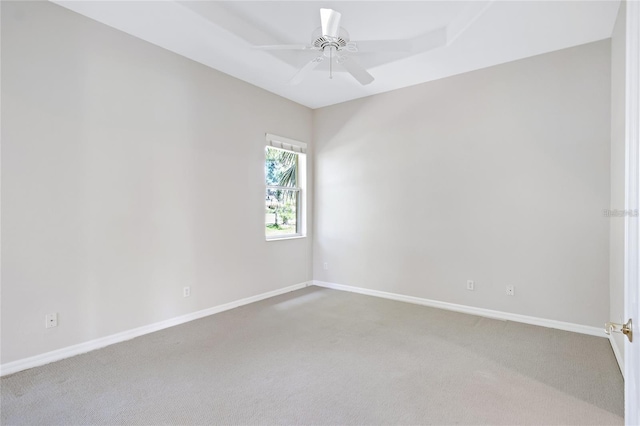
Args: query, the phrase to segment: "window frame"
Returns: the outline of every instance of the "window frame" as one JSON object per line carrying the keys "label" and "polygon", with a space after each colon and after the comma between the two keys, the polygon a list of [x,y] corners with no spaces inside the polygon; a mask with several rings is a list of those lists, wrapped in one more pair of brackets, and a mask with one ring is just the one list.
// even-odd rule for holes
{"label": "window frame", "polygon": [[267,142],[264,151],[264,159],[263,166],[266,165],[267,149],[274,149],[287,152],[291,152],[297,155],[296,182],[296,187],[284,187],[276,185],[268,185],[265,176],[263,181],[265,186],[264,194],[266,195],[269,189],[278,190],[294,191],[297,193],[296,200],[296,232],[291,234],[273,235],[266,235],[266,221],[265,223],[265,241],[274,241],[291,239],[306,238],[306,166],[306,144],[295,140],[266,133],[266,138]]}

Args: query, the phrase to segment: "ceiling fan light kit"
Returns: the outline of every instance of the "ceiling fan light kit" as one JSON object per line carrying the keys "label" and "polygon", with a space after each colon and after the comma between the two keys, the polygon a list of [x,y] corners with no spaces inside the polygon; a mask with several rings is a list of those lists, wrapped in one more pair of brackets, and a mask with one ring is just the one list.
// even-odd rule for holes
{"label": "ceiling fan light kit", "polygon": [[[321,26],[312,32],[311,45],[274,45],[254,46],[258,49],[265,50],[312,50],[321,53],[302,67],[288,82],[293,85],[298,84],[314,69],[327,58],[329,62],[329,78],[333,78],[333,67],[334,61],[355,78],[360,84],[365,85],[372,83],[375,79],[367,70],[349,55],[359,53],[358,42],[350,40],[349,34],[344,28],[340,27],[341,14],[333,9],[320,8],[320,15]],[[373,42],[373,52],[376,52],[376,45],[387,51],[407,51],[406,43],[398,43],[394,40],[381,40]]]}

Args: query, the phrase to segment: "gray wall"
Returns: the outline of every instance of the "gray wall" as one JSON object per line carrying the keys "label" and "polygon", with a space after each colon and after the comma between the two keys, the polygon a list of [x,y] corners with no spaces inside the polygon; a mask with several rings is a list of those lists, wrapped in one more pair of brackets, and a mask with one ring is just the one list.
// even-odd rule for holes
{"label": "gray wall", "polygon": [[[310,239],[264,242],[264,132],[310,142],[312,122],[311,110],[115,30],[47,2],[2,2],[2,364],[309,280],[311,276]],[[59,327],[45,330],[45,313],[59,312]],[[192,297],[182,298],[182,286],[191,286]]]}
{"label": "gray wall", "polygon": [[[605,40],[481,70],[314,111],[315,193],[314,277],[318,280],[598,327],[607,320],[609,311],[609,222],[601,212],[610,205],[610,40]],[[515,297],[505,296],[505,285],[515,285]],[[467,291],[465,285],[468,278],[476,281],[476,291]]]}
{"label": "gray wall", "polygon": [[[625,85],[626,5],[624,0],[621,4],[611,40],[611,209],[621,210],[625,209]],[[624,318],[624,217],[611,217],[610,225],[610,321],[621,323],[627,322]],[[624,335],[615,333],[612,336],[622,358],[624,360]]]}

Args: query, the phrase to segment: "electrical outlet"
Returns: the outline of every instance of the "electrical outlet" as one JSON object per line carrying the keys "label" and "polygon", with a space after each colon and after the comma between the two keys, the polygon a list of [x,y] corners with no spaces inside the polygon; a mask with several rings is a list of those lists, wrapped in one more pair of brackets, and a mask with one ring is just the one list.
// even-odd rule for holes
{"label": "electrical outlet", "polygon": [[183,297],[189,297],[190,295],[190,286],[189,288],[188,286],[183,288]]}
{"label": "electrical outlet", "polygon": [[45,317],[45,328],[49,328],[56,327],[58,324],[58,317],[57,313],[50,313],[52,314],[47,314]]}
{"label": "electrical outlet", "polygon": [[467,280],[467,284],[466,286],[467,290],[472,291],[474,291],[474,281],[472,280]]}
{"label": "electrical outlet", "polygon": [[328,270],[328,263],[326,262],[323,263],[323,268],[324,270]]}
{"label": "electrical outlet", "polygon": [[514,287],[513,285],[510,285],[506,286],[506,294],[510,296],[514,296],[515,292]]}

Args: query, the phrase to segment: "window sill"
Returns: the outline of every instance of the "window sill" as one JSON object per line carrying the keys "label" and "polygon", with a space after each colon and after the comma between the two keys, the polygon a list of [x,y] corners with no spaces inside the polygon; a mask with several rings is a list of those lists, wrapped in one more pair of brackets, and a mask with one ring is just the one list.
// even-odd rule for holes
{"label": "window sill", "polygon": [[290,240],[301,239],[306,238],[306,235],[294,235],[292,236],[274,237],[270,238],[266,238],[266,241],[269,242],[286,240]]}

